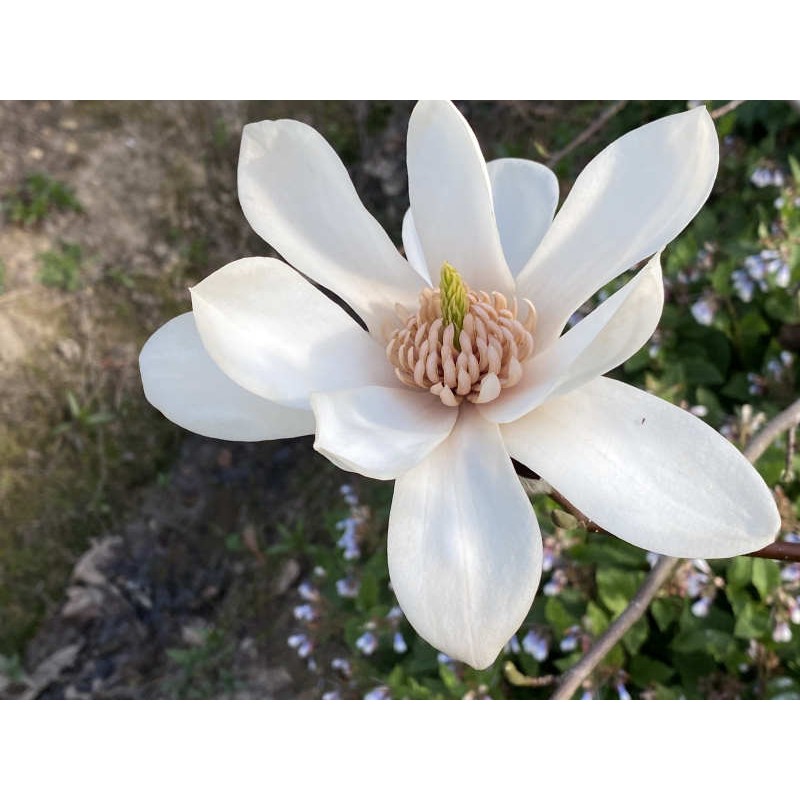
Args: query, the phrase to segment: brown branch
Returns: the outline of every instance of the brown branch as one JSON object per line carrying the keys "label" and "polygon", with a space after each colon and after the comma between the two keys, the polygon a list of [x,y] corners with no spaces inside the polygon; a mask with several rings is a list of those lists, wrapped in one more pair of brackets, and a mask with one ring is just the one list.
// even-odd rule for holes
{"label": "brown branch", "polygon": [[734,100],[710,112],[712,119],[716,120],[736,109],[746,101],[744,100]]}
{"label": "brown branch", "polygon": [[795,479],[794,460],[796,453],[796,445],[797,425],[788,429],[787,440],[787,444],[785,458],[785,467],[781,478],[782,482],[790,482]]}
{"label": "brown branch", "polygon": [[[569,670],[562,677],[551,699],[569,699],[608,653],[637,620],[641,618],[661,587],[671,575],[679,559],[661,555],[628,606],[593,644],[587,653]],[[800,399],[774,418],[749,443],[742,453],[753,464],[765,452],[778,436],[797,425],[800,420]],[[758,557],[781,558],[785,560],[797,560],[780,554],[787,553],[795,554],[799,546],[784,542],[776,542],[750,555]],[[594,524],[558,493],[553,493],[554,498],[560,503],[564,500],[568,511],[579,519],[585,520],[587,524]],[[601,530],[595,525],[594,530]]]}
{"label": "brown branch", "polygon": [[551,699],[570,699],[583,682],[614,646],[645,612],[662,585],[670,576],[679,560],[673,557],[661,556],[627,607],[595,642],[582,659],[564,674]]}
{"label": "brown branch", "polygon": [[547,162],[547,166],[551,168],[555,166],[567,155],[575,149],[586,142],[600,130],[612,118],[624,108],[628,101],[617,101],[603,111],[603,113],[599,116],[579,134],[563,148],[553,155]]}
{"label": "brown branch", "polygon": [[798,399],[764,426],[750,441],[744,451],[745,456],[753,463],[758,460],[773,442],[783,433],[800,424],[800,399]]}
{"label": "brown branch", "polygon": [[776,541],[756,551],[747,554],[748,556],[756,558],[766,558],[775,560],[795,562],[800,562],[800,543],[796,543],[781,541]]}

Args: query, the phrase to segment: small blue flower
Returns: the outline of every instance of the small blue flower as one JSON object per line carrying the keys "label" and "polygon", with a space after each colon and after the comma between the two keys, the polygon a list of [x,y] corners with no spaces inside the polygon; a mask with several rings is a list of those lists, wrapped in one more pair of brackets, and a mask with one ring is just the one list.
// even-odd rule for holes
{"label": "small blue flower", "polygon": [[363,700],[387,700],[391,699],[389,686],[380,685],[370,691],[363,696]]}
{"label": "small blue flower", "polygon": [[303,581],[298,587],[298,592],[301,598],[310,602],[316,602],[321,598],[318,590],[313,585],[306,581]]}
{"label": "small blue flower", "polygon": [[784,643],[791,641],[792,637],[792,632],[788,624],[785,620],[781,620],[776,625],[772,634],[772,638],[775,642]]}
{"label": "small blue flower", "polygon": [[733,287],[740,299],[744,302],[750,302],[753,297],[755,286],[754,282],[750,278],[744,270],[735,270],[731,276]]}
{"label": "small blue flower", "polygon": [[782,261],[775,275],[775,284],[781,288],[787,288],[791,279],[791,272],[788,264]]}
{"label": "small blue flower", "polygon": [[701,618],[707,617],[712,603],[711,598],[707,596],[704,596],[697,600],[691,607],[691,613],[695,616]]}
{"label": "small blue flower", "polygon": [[354,598],[358,596],[360,586],[360,582],[355,578],[349,575],[348,577],[337,580],[335,585],[337,593],[340,597],[349,598]]}
{"label": "small blue flower", "polygon": [[692,304],[690,310],[694,318],[700,325],[707,326],[712,324],[714,317],[714,310],[710,303],[705,299],[701,299]]}
{"label": "small blue flower", "polygon": [[334,658],[331,662],[331,668],[341,673],[344,677],[349,678],[352,673],[351,663],[346,658]]}
{"label": "small blue flower", "polygon": [[369,656],[375,652],[379,644],[377,636],[372,631],[366,631],[356,640],[355,647],[365,655]]}
{"label": "small blue flower", "polygon": [[294,617],[299,621],[313,621],[316,617],[316,610],[309,604],[303,604],[295,607],[293,610]]}
{"label": "small blue flower", "polygon": [[542,636],[538,635],[534,629],[530,629],[522,640],[522,646],[523,650],[534,658],[537,662],[542,662],[547,659],[549,652],[549,648],[547,640]]}

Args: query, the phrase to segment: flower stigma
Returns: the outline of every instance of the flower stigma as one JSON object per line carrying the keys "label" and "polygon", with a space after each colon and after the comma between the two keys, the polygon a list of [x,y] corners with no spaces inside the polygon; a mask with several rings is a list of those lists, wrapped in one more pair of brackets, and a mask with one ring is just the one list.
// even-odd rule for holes
{"label": "flower stigma", "polygon": [[466,285],[457,270],[446,261],[442,266],[439,286],[441,309],[443,324],[445,328],[452,323],[454,328],[453,339],[453,346],[460,351],[460,335],[463,328],[463,322],[470,305]]}
{"label": "flower stigma", "polygon": [[419,297],[419,309],[413,314],[398,305],[396,311],[402,326],[394,330],[385,350],[399,380],[408,386],[427,390],[438,396],[444,405],[454,407],[466,400],[479,404],[495,400],[502,390],[518,383],[523,373],[522,364],[533,355],[536,311],[529,299],[522,300],[527,309],[524,321],[518,319],[518,303],[515,296],[510,303],[502,293],[471,290],[454,266],[446,262],[442,265],[439,289],[425,287]]}

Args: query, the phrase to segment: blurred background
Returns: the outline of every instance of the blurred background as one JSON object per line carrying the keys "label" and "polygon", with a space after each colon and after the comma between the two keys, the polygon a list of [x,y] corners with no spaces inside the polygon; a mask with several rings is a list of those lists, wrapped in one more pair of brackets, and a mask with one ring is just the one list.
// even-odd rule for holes
{"label": "blurred background", "polygon": [[[551,680],[572,665],[629,601],[649,568],[646,552],[550,518],[551,500],[536,499],[548,556],[542,586],[527,621],[492,668],[479,673],[448,660],[417,638],[397,608],[387,581],[385,535],[392,485],[343,473],[313,451],[311,438],[237,445],[188,434],[167,421],[143,399],[136,359],[143,342],[165,321],[190,307],[187,288],[232,259],[273,252],[249,229],[236,198],[236,168],[241,127],[249,121],[287,116],[318,128],[342,157],[365,204],[398,244],[407,198],[404,152],[410,102],[0,102],[0,697],[95,698],[548,697]],[[654,339],[615,374],[690,410],[740,445],[797,396],[800,313],[797,290],[800,273],[800,111],[789,102],[713,102],[722,154],[719,176],[709,204],[665,253],[667,304]],[[650,609],[597,669],[583,692],[586,697],[800,697],[800,568],[762,559],[685,562]],[[604,146],[641,123],[688,108],[688,102],[459,102],[488,159],[512,155],[549,163],[561,180],[562,200],[581,168]],[[798,489],[793,435],[774,444],[757,465],[778,496],[786,537],[795,538]]]}

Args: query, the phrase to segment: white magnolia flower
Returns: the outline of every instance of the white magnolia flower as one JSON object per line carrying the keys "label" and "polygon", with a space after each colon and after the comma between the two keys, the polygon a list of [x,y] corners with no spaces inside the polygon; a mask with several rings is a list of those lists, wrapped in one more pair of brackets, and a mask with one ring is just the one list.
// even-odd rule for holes
{"label": "white magnolia flower", "polygon": [[[664,304],[659,253],[697,213],[711,191],[718,165],[718,143],[713,123],[703,107],[646,124],[610,145],[586,167],[554,219],[559,187],[551,170],[531,161],[504,158],[486,164],[474,134],[452,103],[419,102],[410,119],[407,156],[411,207],[402,227],[406,260],[360,202],[340,158],[314,129],[293,120],[266,121],[245,127],[239,165],[239,195],[247,220],[295,269],[274,258],[245,258],[221,268],[192,289],[192,311],[168,322],[145,344],[140,361],[146,395],[167,417],[191,431],[224,439],[249,441],[316,434],[315,448],[341,467],[378,479],[396,479],[388,533],[388,557],[392,586],[409,621],[433,646],[480,669],[489,666],[526,617],[542,574],[542,542],[536,518],[509,455],[540,475],[599,525],[648,550],[683,557],[726,557],[751,551],[773,540],[780,524],[775,504],[763,480],[735,448],[701,420],[647,393],[603,376],[648,342]],[[562,331],[573,312],[609,281],[647,257],[649,261],[628,283],[566,333]],[[361,317],[365,330],[302,275],[335,292]]]}

